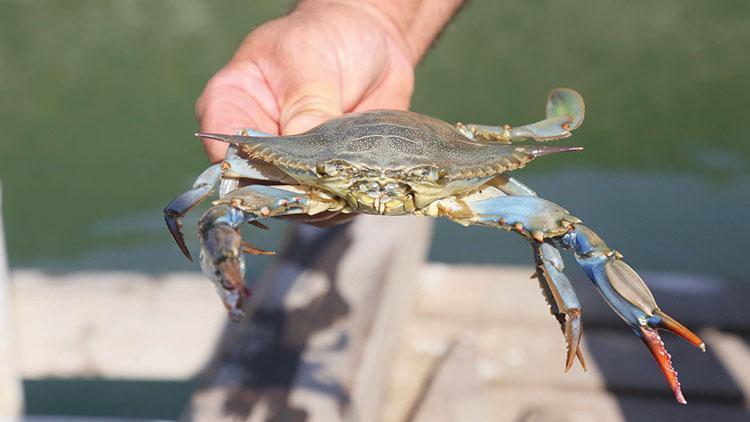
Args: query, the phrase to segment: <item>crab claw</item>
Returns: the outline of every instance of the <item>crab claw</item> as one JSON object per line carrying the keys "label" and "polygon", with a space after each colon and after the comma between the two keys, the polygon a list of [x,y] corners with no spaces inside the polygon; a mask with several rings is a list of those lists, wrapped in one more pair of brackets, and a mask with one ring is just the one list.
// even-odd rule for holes
{"label": "crab claw", "polygon": [[171,235],[179,247],[181,251],[189,261],[192,261],[192,257],[186,244],[181,229],[181,217],[191,208],[202,200],[212,192],[212,185],[203,185],[185,192],[167,205],[163,211],[165,220]]}
{"label": "crab claw", "polygon": [[577,357],[583,369],[587,369],[580,345],[583,330],[581,320],[581,306],[570,282],[563,272],[564,263],[557,249],[552,245],[545,243],[536,243],[532,245],[536,264],[536,272],[534,276],[539,280],[540,286],[552,313],[558,320],[566,342],[567,350],[565,364],[565,372],[569,371]]}
{"label": "crab claw", "polygon": [[577,357],[583,370],[587,372],[587,365],[584,358],[580,344],[582,339],[583,329],[579,311],[573,312],[569,312],[566,314],[562,313],[554,314],[559,323],[565,339],[566,345],[566,355],[564,372],[568,372],[572,367]]}
{"label": "crab claw", "polygon": [[214,283],[217,291],[229,313],[229,317],[236,322],[243,318],[245,313],[242,311],[243,299],[250,297],[250,291],[246,286],[243,279],[245,268],[243,253],[245,246],[241,240],[238,228],[244,220],[242,212],[224,205],[213,207],[207,211],[201,219],[199,227],[199,233],[202,239],[200,263],[203,271]]}
{"label": "crab claw", "polygon": [[656,328],[667,330],[689,342],[700,349],[704,352],[706,351],[705,343],[696,335],[690,330],[680,323],[659,309],[656,309],[653,316],[649,320],[649,325]]}
{"label": "crab claw", "polygon": [[567,347],[567,351],[565,368],[565,372],[568,372],[574,363],[574,359],[576,356],[585,372],[587,368],[580,346],[580,343],[582,335],[582,326],[580,317],[580,313],[571,313],[568,317],[563,331],[565,336]]}
{"label": "crab claw", "polygon": [[687,403],[682,393],[677,371],[674,368],[671,361],[671,356],[667,351],[661,338],[656,330],[646,326],[640,326],[636,333],[649,350],[664,374],[668,382],[674,393],[676,400],[683,405]]}
{"label": "crab claw", "polygon": [[586,227],[580,224],[561,238],[565,244],[575,249],[576,259],[590,278],[598,288],[607,302],[635,332],[653,355],[665,376],[678,402],[686,404],[677,375],[671,363],[671,359],[656,329],[663,329],[674,333],[704,351],[706,346],[700,338],[684,326],[660,310],[651,292],[637,273],[621,259],[623,257],[619,253],[610,249],[598,235]]}
{"label": "crab claw", "polygon": [[196,180],[192,188],[179,196],[168,204],[163,210],[165,221],[170,233],[174,239],[181,251],[188,260],[192,262],[192,257],[186,244],[183,236],[181,218],[191,209],[201,202],[212,193],[213,188],[221,177],[221,164],[215,164],[206,169]]}
{"label": "crab claw", "polygon": [[671,361],[671,356],[667,351],[661,338],[656,329],[664,329],[684,339],[705,352],[705,343],[696,335],[680,323],[659,309],[655,309],[652,315],[646,319],[646,324],[641,325],[636,333],[649,350],[657,362],[668,381],[673,391],[678,402],[682,404],[687,404],[682,393],[676,371],[673,367]]}

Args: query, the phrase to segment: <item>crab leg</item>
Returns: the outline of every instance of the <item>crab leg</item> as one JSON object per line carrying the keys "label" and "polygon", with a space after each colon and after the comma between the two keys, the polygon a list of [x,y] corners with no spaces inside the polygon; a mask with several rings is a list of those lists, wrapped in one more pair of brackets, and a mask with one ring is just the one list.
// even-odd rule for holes
{"label": "crab leg", "polygon": [[260,250],[241,240],[240,228],[244,223],[253,222],[263,218],[304,213],[313,214],[327,210],[333,206],[335,202],[326,202],[325,198],[314,198],[297,188],[290,186],[275,186],[251,185],[236,190],[214,202],[214,206],[208,209],[199,221],[199,235],[201,242],[200,264],[205,275],[214,282],[217,291],[229,313],[230,318],[234,321],[243,319],[242,303],[243,299],[249,297],[250,293],[243,280],[245,268],[243,253],[268,254],[268,252]]}
{"label": "crab leg", "polygon": [[[549,244],[537,242],[531,242],[534,255],[536,272],[534,276],[538,279],[540,287],[550,308],[550,312],[558,321],[566,341],[567,351],[565,366],[566,373],[572,366],[576,356],[585,371],[586,366],[580,346],[580,342],[582,334],[581,311],[580,303],[570,282],[563,272],[564,263],[559,251]],[[498,175],[487,184],[495,187],[507,195],[524,196],[537,196],[533,190],[516,179],[503,175]]]}
{"label": "crab leg", "polygon": [[185,243],[181,228],[181,219],[188,211],[201,202],[212,193],[214,188],[221,178],[222,170],[221,164],[215,164],[206,169],[195,181],[192,188],[179,196],[168,204],[163,211],[164,215],[165,221],[172,236],[182,252],[188,260],[192,261],[191,255]]}
{"label": "crab leg", "polygon": [[[196,179],[191,189],[185,192],[169,203],[163,210],[166,223],[171,234],[182,252],[188,260],[192,261],[192,257],[185,243],[181,228],[181,219],[185,214],[212,194],[216,185],[221,181],[220,192],[223,195],[236,189],[240,178],[260,180],[277,181],[282,183],[293,182],[287,175],[274,167],[256,160],[249,160],[240,156],[236,145],[230,145],[225,160],[209,167]],[[252,132],[256,135],[263,132]],[[246,129],[240,133],[248,133]]]}
{"label": "crab leg", "polygon": [[581,307],[572,285],[563,272],[564,264],[558,250],[546,243],[531,242],[534,253],[536,268],[536,276],[552,313],[558,321],[566,341],[567,351],[565,365],[565,373],[571,368],[576,357],[585,371],[587,367],[580,346],[583,329],[581,321]]}
{"label": "crab leg", "polygon": [[[497,227],[516,232],[531,242],[542,243],[573,249],[576,259],[607,302],[635,332],[654,356],[673,390],[678,402],[685,403],[675,369],[656,329],[666,329],[705,351],[704,342],[692,332],[660,310],[648,288],[639,276],[622,259],[622,255],[608,247],[599,236],[558,205],[540,198],[531,196],[504,196],[474,199],[470,196],[460,200],[456,199],[438,201],[439,214],[445,215],[462,224],[475,224]],[[553,264],[544,269],[555,268]]]}
{"label": "crab leg", "polygon": [[584,118],[585,108],[582,97],[575,91],[565,88],[558,88],[551,91],[547,101],[546,118],[542,121],[518,127],[512,127],[507,124],[500,126],[496,126],[476,124],[456,124],[457,129],[470,139],[480,139],[506,143],[516,142],[531,138],[537,141],[545,141],[565,138],[572,136],[570,132],[580,126]]}

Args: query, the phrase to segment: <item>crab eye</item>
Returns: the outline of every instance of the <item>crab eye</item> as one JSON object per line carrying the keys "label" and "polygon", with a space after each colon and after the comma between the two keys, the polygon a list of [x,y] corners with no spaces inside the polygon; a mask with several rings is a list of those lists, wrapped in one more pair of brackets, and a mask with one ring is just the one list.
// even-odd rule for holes
{"label": "crab eye", "polygon": [[316,166],[316,170],[319,175],[324,176],[334,176],[338,175],[339,171],[337,170],[335,166],[334,166],[329,163],[321,163]]}
{"label": "crab eye", "polygon": [[409,171],[409,176],[420,179],[433,181],[437,181],[439,178],[439,173],[437,168],[429,166],[425,166],[421,167],[417,167]]}
{"label": "crab eye", "polygon": [[321,163],[317,165],[316,169],[318,174],[326,176],[336,176],[343,173],[345,176],[351,172],[351,166],[344,162],[340,161],[328,161],[330,162]]}

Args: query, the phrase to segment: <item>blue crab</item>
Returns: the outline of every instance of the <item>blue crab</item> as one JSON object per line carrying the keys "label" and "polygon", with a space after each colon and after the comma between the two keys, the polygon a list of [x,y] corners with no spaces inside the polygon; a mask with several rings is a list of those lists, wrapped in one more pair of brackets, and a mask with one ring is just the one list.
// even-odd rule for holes
{"label": "blue crab", "polygon": [[561,206],[537,196],[533,190],[506,174],[543,155],[581,150],[575,147],[520,143],[529,139],[540,142],[567,138],[584,120],[584,101],[576,91],[559,88],[549,93],[544,120],[519,127],[448,123],[408,111],[378,110],[340,116],[300,135],[274,136],[247,128],[238,135],[198,133],[200,137],[220,140],[230,144],[225,160],[208,168],[198,177],[192,188],[167,205],[163,213],[169,230],[186,258],[192,259],[181,232],[180,217],[211,194],[220,185],[219,197],[199,220],[200,268],[214,283],[233,321],[242,319],[242,300],[250,295],[243,281],[245,270],[243,253],[269,254],[242,240],[239,228],[246,223],[262,226],[261,219],[299,214],[326,216],[326,212],[445,217],[465,226],[482,225],[516,233],[530,243],[536,265],[536,276],[552,313],[560,324],[567,346],[565,370],[569,370],[576,358],[586,368],[580,345],[582,332],[581,306],[564,272],[560,249],[572,249],[576,260],[611,307],[635,332],[655,358],[680,404],[685,402],[676,373],[656,329],[669,330],[705,351],[703,340],[661,310],[645,283],[616,250],[609,247],[597,234]]}

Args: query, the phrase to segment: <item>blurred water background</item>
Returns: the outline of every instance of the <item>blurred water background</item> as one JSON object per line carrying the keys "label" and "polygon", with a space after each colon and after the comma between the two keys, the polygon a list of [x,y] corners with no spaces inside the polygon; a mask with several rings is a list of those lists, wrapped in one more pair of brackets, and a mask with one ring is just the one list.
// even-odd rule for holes
{"label": "blurred water background", "polygon": [[[584,146],[584,152],[546,158],[517,173],[517,177],[596,228],[638,268],[697,272],[735,278],[744,274],[739,253],[750,230],[744,218],[750,202],[746,113],[750,98],[750,59],[742,45],[750,38],[747,1],[704,2],[675,0],[659,2],[540,2],[528,3],[476,1],[467,6],[447,30],[417,72],[413,110],[452,121],[526,123],[542,117],[545,95],[555,85],[579,89],[587,101],[587,120],[569,142]],[[115,268],[139,271],[198,270],[181,258],[164,228],[160,211],[166,202],[187,188],[207,163],[194,131],[193,103],[208,78],[225,63],[249,29],[286,11],[283,2],[121,1],[4,1],[0,22],[0,126],[3,132],[0,151],[10,265],[14,267],[83,268]],[[430,259],[451,262],[529,263],[528,247],[511,236],[490,230],[462,228],[446,221],[439,223]],[[279,229],[253,234],[260,244],[273,248]]]}
{"label": "blurred water background", "polygon": [[[568,143],[585,146],[584,152],[548,157],[515,174],[542,196],[559,203],[594,227],[638,269],[694,273],[739,281],[747,274],[741,254],[750,230],[746,217],[750,204],[750,145],[747,141],[747,112],[750,102],[749,3],[743,0],[710,2],[696,0],[565,2],[501,2],[474,0],[464,8],[417,70],[413,110],[451,121],[522,124],[542,118],[547,91],[559,85],[578,89],[587,101],[587,120]],[[208,163],[197,138],[193,106],[207,79],[226,62],[250,28],[284,13],[289,5],[281,1],[119,0],[18,1],[2,0],[0,4],[0,178],[3,184],[6,233],[11,268],[42,268],[52,271],[111,269],[142,272],[199,271],[198,266],[184,260],[164,227],[161,210],[168,201],[186,189]],[[529,246],[504,232],[462,227],[443,220],[437,224],[431,261],[505,264],[531,264]],[[272,223],[270,231],[253,231],[254,244],[274,249],[286,223]],[[186,223],[191,247],[197,247],[193,226],[200,212],[194,211]],[[251,259],[248,278],[261,273],[267,259]]]}

